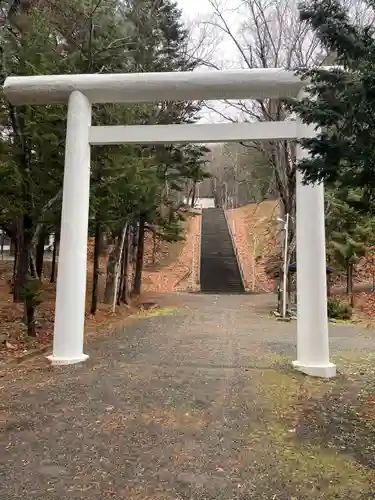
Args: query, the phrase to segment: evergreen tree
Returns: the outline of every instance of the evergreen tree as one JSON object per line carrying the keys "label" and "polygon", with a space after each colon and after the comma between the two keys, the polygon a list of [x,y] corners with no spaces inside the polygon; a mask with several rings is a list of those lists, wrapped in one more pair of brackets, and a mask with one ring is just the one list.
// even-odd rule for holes
{"label": "evergreen tree", "polygon": [[375,221],[373,217],[360,216],[352,203],[357,200],[360,192],[352,190],[346,190],[328,189],[326,192],[326,225],[327,257],[330,265],[339,271],[345,271],[347,278],[347,294],[353,297],[353,275],[354,269],[360,258],[366,256],[369,252],[369,250],[374,241],[375,231]]}
{"label": "evergreen tree", "polygon": [[[180,11],[174,1],[162,0],[156,3],[150,0],[129,0],[125,5],[124,13],[130,25],[131,35],[131,51],[134,63],[134,71],[142,72],[192,71],[198,63],[190,58],[187,51],[188,33],[183,25]],[[186,179],[198,176],[192,164],[199,165],[199,160],[195,153],[196,149],[187,146],[165,145],[143,148],[143,154],[153,158],[157,169],[159,191],[151,190],[153,198],[143,199],[142,207],[139,211],[139,235],[144,234],[144,228],[158,227],[160,236],[170,240],[180,238],[182,214],[178,194]],[[149,107],[144,108],[144,122],[153,124],[192,123],[197,119],[200,103],[190,102],[161,102],[154,106],[151,115]],[[139,294],[141,285],[141,273],[143,262],[143,245],[137,255],[137,260],[133,293]]]}
{"label": "evergreen tree", "polygon": [[[360,198],[352,201],[356,207],[366,212],[375,210],[375,130],[374,123],[375,99],[375,43],[373,26],[358,26],[350,20],[348,11],[339,0],[309,0],[301,5],[300,12],[302,21],[312,28],[327,52],[336,54],[336,68],[331,69],[317,68],[298,71],[301,76],[309,80],[307,87],[309,95],[300,102],[294,101],[291,105],[291,109],[299,114],[304,122],[318,126],[318,133],[316,137],[302,141],[302,145],[310,151],[311,157],[300,162],[298,166],[304,174],[306,182],[311,183],[323,180],[339,188],[360,188]],[[367,0],[369,8],[375,9],[374,2]]]}
{"label": "evergreen tree", "polygon": [[[14,300],[29,300],[30,304],[34,304],[30,290],[35,288],[34,280],[37,270],[41,273],[41,250],[37,259],[37,266],[33,263],[35,248],[44,250],[45,228],[55,219],[54,214],[61,203],[66,111],[63,106],[27,107],[15,108],[3,100],[2,105],[1,123],[3,132],[1,150],[11,152],[1,164],[0,171],[1,188],[6,196],[1,196],[0,209],[2,226],[16,242]],[[126,71],[123,47],[118,47],[115,42],[124,38],[125,28],[112,1],[93,2],[87,1],[74,2],[66,0],[61,4],[52,2],[31,4],[27,10],[21,9],[15,18],[9,18],[10,29],[2,32],[3,72],[8,75],[26,75],[56,73],[102,71],[106,62],[108,69]],[[33,308],[25,305],[25,309],[30,312],[28,323],[29,334],[34,333]],[[110,109],[111,116],[117,113]],[[18,21],[22,13],[22,24]]]}
{"label": "evergreen tree", "polygon": [[[165,1],[156,3],[148,1],[96,0],[52,0],[48,2],[29,2],[27,8],[22,5],[7,19],[11,29],[1,31],[3,75],[26,75],[62,73],[118,72],[193,70],[196,64],[187,55],[187,33],[182,24],[180,11],[173,2]],[[33,297],[36,273],[41,274],[45,235],[51,231],[59,236],[64,154],[66,110],[64,106],[26,106],[16,109],[4,100],[0,101],[0,124],[2,131],[0,146],[0,225],[17,243],[17,253],[15,265],[15,299],[28,301],[24,308],[30,312],[28,323],[30,334],[34,332],[33,309],[37,302]],[[192,148],[172,146],[160,147],[119,146],[115,148],[95,146],[92,153],[92,185],[89,232],[95,237],[94,286],[92,312],[96,310],[99,245],[104,233],[115,238],[114,254],[107,271],[110,291],[119,258],[118,247],[125,225],[133,225],[132,234],[138,234],[137,290],[140,290],[143,249],[142,231],[153,230],[160,238],[179,239],[183,212],[178,194],[185,181],[201,175],[194,164],[198,157]],[[165,102],[133,106],[115,105],[93,106],[93,124],[159,124],[193,122],[201,104],[189,102]],[[141,221],[144,228],[138,231]]]}

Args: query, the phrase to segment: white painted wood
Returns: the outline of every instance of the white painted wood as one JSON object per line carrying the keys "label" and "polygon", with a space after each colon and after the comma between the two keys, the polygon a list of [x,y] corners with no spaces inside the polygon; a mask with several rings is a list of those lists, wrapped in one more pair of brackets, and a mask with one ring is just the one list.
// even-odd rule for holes
{"label": "white painted wood", "polygon": [[95,126],[90,128],[89,140],[92,145],[115,144],[144,144],[149,143],[154,144],[179,143],[183,144],[192,143],[214,143],[274,139],[288,140],[296,138],[297,130],[295,121],[284,121],[280,122],[238,123],[203,124],[149,125],[117,126]]}
{"label": "white painted wood", "polygon": [[[336,366],[329,361],[329,338],[327,304],[325,229],[324,198],[324,189],[323,184],[313,185],[304,185],[302,174],[297,171],[296,186],[296,228],[297,250],[297,359],[293,364],[295,368],[308,375],[328,378],[336,376]],[[307,152],[298,146],[297,151],[297,159],[300,160],[307,156]]]}
{"label": "white painted wood", "polygon": [[[13,104],[38,104],[69,103],[64,182],[62,221],[53,354],[50,358],[53,363],[67,364],[79,362],[87,358],[83,351],[89,194],[90,166],[90,144],[147,143],[200,143],[274,139],[290,139],[307,136],[311,131],[295,122],[273,122],[250,124],[184,125],[115,127],[91,127],[91,103],[127,103],[169,101],[297,97],[305,84],[293,72],[278,68],[246,70],[126,74],[63,75],[8,77],[4,85],[5,96]],[[310,375],[326,377],[334,376],[336,368],[329,361],[325,258],[324,214],[324,186],[303,186],[299,173],[297,179],[297,222],[298,346],[296,368]],[[302,158],[306,153],[299,148],[297,157]]]}
{"label": "white painted wood", "polygon": [[176,72],[129,74],[95,74],[31,76],[19,76],[8,77],[4,84],[4,91],[7,98],[14,104],[41,104],[68,103],[69,95],[75,90],[82,92],[92,103],[139,102],[148,102],[182,100],[250,99],[257,98],[295,97],[301,89],[303,84],[293,71],[288,71],[281,68],[213,71]]}
{"label": "white painted wood", "polygon": [[91,105],[87,98],[79,92],[75,91],[69,97],[67,124],[61,229],[60,250],[59,256],[53,345],[53,354],[49,358],[52,364],[74,364],[85,360],[88,356],[83,353],[83,340],[85,311],[86,277],[90,177],[90,162],[89,127],[91,123]]}

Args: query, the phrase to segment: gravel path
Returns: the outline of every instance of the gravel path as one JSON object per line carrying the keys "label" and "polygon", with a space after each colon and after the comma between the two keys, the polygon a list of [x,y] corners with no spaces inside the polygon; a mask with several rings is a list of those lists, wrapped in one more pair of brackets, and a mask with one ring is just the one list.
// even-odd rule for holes
{"label": "gravel path", "polygon": [[375,435],[372,425],[373,358],[369,353],[375,350],[375,332],[350,326],[334,326],[331,331],[332,347],[342,373],[334,380],[326,381],[308,378],[289,369],[295,350],[295,324],[281,323],[267,317],[271,304],[265,296],[218,296],[186,294],[172,296],[169,302],[173,308],[162,314],[129,322],[126,328],[91,341],[85,349],[90,356],[88,363],[62,368],[50,368],[42,361],[32,361],[22,366],[9,368],[0,378],[0,499],[36,499],[63,500],[67,499],[192,500],[239,500],[367,499],[375,489],[374,459]]}

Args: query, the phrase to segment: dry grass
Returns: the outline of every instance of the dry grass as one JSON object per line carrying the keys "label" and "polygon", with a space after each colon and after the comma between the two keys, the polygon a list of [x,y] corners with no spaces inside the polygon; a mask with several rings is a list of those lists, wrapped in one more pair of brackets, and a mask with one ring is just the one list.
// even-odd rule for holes
{"label": "dry grass", "polygon": [[[133,301],[131,306],[123,305],[117,307],[115,313],[112,312],[112,306],[101,302],[104,296],[107,255],[103,255],[100,260],[100,272],[98,288],[99,298],[98,310],[94,318],[90,313],[93,267],[93,241],[89,241],[88,250],[85,335],[96,333],[98,327],[109,326],[115,322],[120,321],[139,310],[141,303],[153,294],[153,300],[159,301],[158,294],[171,292],[178,289],[189,287],[192,261],[192,242],[194,237],[196,248],[196,257],[198,253],[199,230],[200,224],[199,216],[188,218],[186,224],[184,241],[174,243],[157,242],[156,252],[153,252],[153,241],[151,236],[147,235],[145,245],[145,254],[143,278],[143,292],[141,297]],[[23,305],[13,303],[10,284],[13,268],[13,261],[0,261],[0,361],[21,356],[34,349],[50,345],[53,331],[56,289],[56,285],[49,282],[49,278],[51,271],[51,262],[45,262],[41,291],[42,302],[36,312],[37,330],[37,337],[34,339],[27,336],[23,322]],[[195,275],[197,276],[197,265],[198,259],[196,259]],[[152,258],[154,254],[154,263]]]}
{"label": "dry grass", "polygon": [[[238,209],[228,210],[228,219],[231,225],[245,279],[245,285],[248,290],[259,292],[268,292],[273,290],[275,284],[267,276],[264,269],[266,259],[271,251],[275,249],[276,241],[276,230],[277,226],[276,219],[279,215],[279,207],[277,201],[264,201],[260,203],[247,205]],[[254,260],[253,256],[255,256],[255,282],[253,279],[253,270]]]}
{"label": "dry grass", "polygon": [[144,292],[169,292],[186,290],[191,287],[191,273],[193,265],[193,241],[194,243],[194,283],[197,284],[198,271],[198,267],[200,220],[200,215],[193,215],[186,221],[185,237],[184,241],[176,243],[164,244],[165,249],[163,258],[155,265],[146,266],[143,275],[143,288]]}

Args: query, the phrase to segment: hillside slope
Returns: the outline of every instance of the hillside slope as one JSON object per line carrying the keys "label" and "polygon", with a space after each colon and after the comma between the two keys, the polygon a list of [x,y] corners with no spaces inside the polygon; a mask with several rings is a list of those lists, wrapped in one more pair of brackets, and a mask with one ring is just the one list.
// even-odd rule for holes
{"label": "hillside slope", "polygon": [[273,280],[269,279],[265,272],[265,263],[268,257],[275,248],[277,233],[277,224],[276,220],[279,215],[279,206],[277,201],[272,200],[268,200],[260,203],[251,204],[235,209],[228,210],[227,213],[236,244],[240,262],[244,276],[246,289],[249,291],[260,292],[271,292],[274,288],[274,284]]}
{"label": "hillside slope", "polygon": [[152,250],[152,242],[150,237],[145,243],[145,258],[143,274],[143,284],[142,288],[144,292],[169,292],[186,290],[191,287],[191,274],[193,254],[193,240],[194,242],[194,260],[195,268],[194,273],[196,282],[197,276],[198,255],[200,222],[200,215],[196,215],[189,218],[186,222],[185,232],[183,241],[175,243],[160,242],[159,246],[159,250],[156,256],[155,264],[152,264],[151,256]]}
{"label": "hillside slope", "polygon": [[[100,299],[96,316],[92,317],[90,313],[93,267],[93,241],[89,240],[88,251],[86,307],[85,334],[95,333],[96,329],[105,325],[110,329],[112,324],[138,310],[141,304],[150,294],[154,294],[153,300],[159,301],[160,293],[184,290],[191,286],[192,249],[194,239],[196,250],[199,244],[200,214],[186,220],[185,233],[185,239],[180,242],[174,243],[158,242],[155,253],[153,248],[154,244],[152,236],[147,232],[145,244],[144,270],[142,276],[142,293],[140,298],[133,301],[132,306],[122,305],[116,308],[116,312],[112,313],[112,305],[101,302],[104,294],[107,258],[108,251],[100,258],[100,272],[98,290]],[[0,260],[0,363],[5,359],[17,357],[33,349],[50,345],[53,331],[56,288],[56,284],[48,282],[51,271],[51,256],[44,262],[44,275],[41,281],[41,293],[42,303],[37,307],[36,316],[36,338],[31,338],[26,335],[22,317],[23,305],[12,302],[11,283],[13,271],[13,261],[9,259]],[[198,259],[196,259],[195,276],[197,276]]]}
{"label": "hillside slope", "polygon": [[[244,274],[246,290],[261,293],[273,292],[275,288],[275,282],[266,275],[265,268],[269,257],[274,254],[279,244],[278,225],[276,220],[279,215],[279,207],[277,201],[265,201],[258,204],[250,204],[237,209],[227,211],[228,216],[236,244],[240,261]],[[375,282],[375,259],[372,255],[373,248],[369,255],[361,259],[355,267],[354,272],[355,308],[357,313],[366,317],[375,317],[375,293],[371,290]],[[345,295],[346,287],[346,276],[344,272],[337,272],[331,278],[331,292],[333,296],[339,296],[341,300],[347,300]],[[253,265],[255,256],[255,281],[253,278],[254,266]]]}

